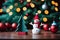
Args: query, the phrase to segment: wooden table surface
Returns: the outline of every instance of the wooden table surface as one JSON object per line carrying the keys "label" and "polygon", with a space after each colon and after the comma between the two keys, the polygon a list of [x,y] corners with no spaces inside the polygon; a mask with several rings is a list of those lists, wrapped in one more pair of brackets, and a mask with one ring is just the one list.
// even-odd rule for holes
{"label": "wooden table surface", "polygon": [[31,30],[29,30],[28,35],[18,35],[18,32],[0,32],[0,39],[60,39],[60,32],[59,31],[55,34],[54,34],[49,31],[47,31],[41,30],[41,33],[37,35],[32,35]]}

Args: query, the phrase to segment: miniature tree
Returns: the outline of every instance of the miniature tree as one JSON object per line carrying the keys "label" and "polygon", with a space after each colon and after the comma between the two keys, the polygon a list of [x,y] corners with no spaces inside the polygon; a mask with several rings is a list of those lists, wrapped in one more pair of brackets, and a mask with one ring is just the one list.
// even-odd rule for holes
{"label": "miniature tree", "polygon": [[18,22],[18,26],[16,30],[18,32],[19,31],[24,32],[28,32],[27,28],[26,27],[25,22],[22,16],[21,17]]}

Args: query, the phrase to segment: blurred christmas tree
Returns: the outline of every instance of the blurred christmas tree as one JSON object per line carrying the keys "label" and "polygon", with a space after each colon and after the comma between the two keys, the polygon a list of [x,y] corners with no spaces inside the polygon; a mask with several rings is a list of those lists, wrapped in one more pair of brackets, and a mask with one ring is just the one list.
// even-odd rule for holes
{"label": "blurred christmas tree", "polygon": [[[53,20],[57,22],[58,26],[60,26],[59,23],[60,25],[60,20],[59,22],[60,18],[60,15],[58,5],[59,7],[58,3],[53,0],[6,0],[6,1],[3,5],[2,10],[1,8],[0,14],[2,11],[6,14],[0,15],[0,21],[3,22],[7,22],[14,23],[12,22],[21,23],[19,22],[18,21],[21,16],[22,15],[24,19],[22,20],[24,20],[26,25],[27,25],[32,21],[33,23],[33,18],[37,12],[39,14],[40,22],[49,24],[50,26],[51,24],[53,21]],[[22,26],[22,25],[21,24],[21,26]]]}

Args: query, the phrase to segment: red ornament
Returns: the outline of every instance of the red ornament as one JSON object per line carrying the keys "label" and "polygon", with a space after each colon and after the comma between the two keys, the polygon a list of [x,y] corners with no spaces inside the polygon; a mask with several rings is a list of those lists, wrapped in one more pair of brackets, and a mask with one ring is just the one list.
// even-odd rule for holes
{"label": "red ornament", "polygon": [[0,22],[0,29],[1,31],[5,31],[6,28],[4,23]]}
{"label": "red ornament", "polygon": [[3,29],[4,25],[1,21],[0,26],[1,29],[2,27]]}
{"label": "red ornament", "polygon": [[54,20],[50,28],[50,29],[52,33],[56,33],[58,30],[58,29],[57,25],[55,21]]}
{"label": "red ornament", "polygon": [[26,3],[28,4],[25,6],[30,7],[30,3]]}
{"label": "red ornament", "polygon": [[49,30],[49,25],[48,24],[44,24],[43,27],[44,30],[47,31]]}
{"label": "red ornament", "polygon": [[28,16],[28,14],[25,15]]}
{"label": "red ornament", "polygon": [[11,24],[9,23],[5,23],[5,25],[7,28],[11,28]]}
{"label": "red ornament", "polygon": [[21,4],[22,2],[23,4],[23,0],[19,0]]}
{"label": "red ornament", "polygon": [[52,25],[50,29],[52,33],[56,33],[58,30],[57,26],[56,25]]}
{"label": "red ornament", "polygon": [[12,28],[14,31],[17,27],[17,23],[13,23],[12,26]]}

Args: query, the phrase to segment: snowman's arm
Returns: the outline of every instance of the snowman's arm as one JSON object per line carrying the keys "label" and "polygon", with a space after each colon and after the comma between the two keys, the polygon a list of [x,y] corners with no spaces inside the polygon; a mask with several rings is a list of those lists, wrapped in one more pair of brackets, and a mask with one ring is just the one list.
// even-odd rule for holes
{"label": "snowman's arm", "polygon": [[42,22],[40,26],[43,26],[44,24]]}
{"label": "snowman's arm", "polygon": [[33,25],[32,21],[31,23],[28,24]]}

